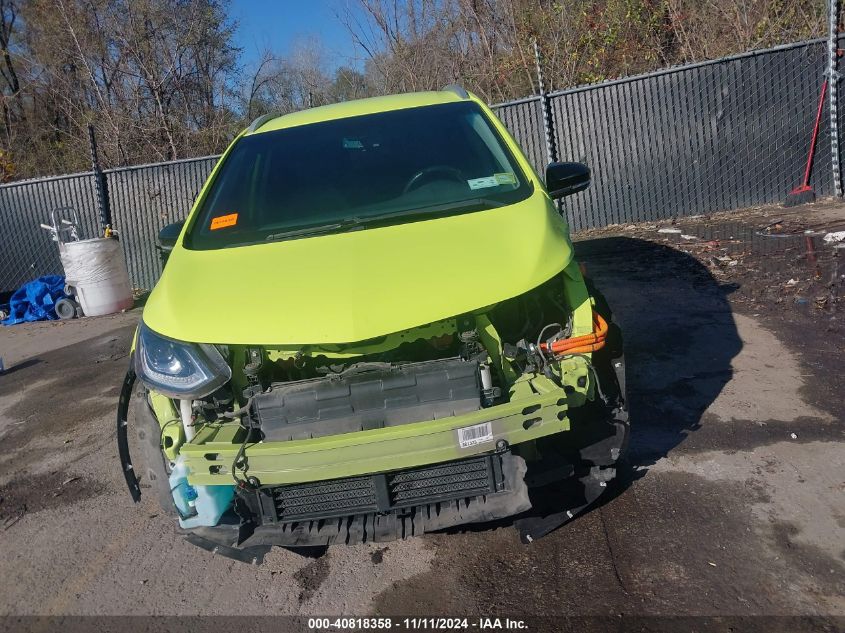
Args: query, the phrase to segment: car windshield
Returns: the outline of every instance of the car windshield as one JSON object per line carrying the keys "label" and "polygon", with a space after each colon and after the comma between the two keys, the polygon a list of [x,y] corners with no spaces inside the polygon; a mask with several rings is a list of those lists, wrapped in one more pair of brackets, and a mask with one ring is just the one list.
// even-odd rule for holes
{"label": "car windshield", "polygon": [[383,224],[391,224],[447,214],[474,212],[516,202],[529,196],[531,189],[509,151],[476,102],[463,102],[419,107],[339,119],[246,136],[238,140],[216,174],[185,242],[187,248],[202,250],[244,245]]}

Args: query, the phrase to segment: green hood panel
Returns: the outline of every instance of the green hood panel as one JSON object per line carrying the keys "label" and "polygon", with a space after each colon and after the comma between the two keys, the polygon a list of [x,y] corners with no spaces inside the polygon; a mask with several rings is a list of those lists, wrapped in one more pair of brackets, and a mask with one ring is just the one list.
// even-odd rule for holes
{"label": "green hood panel", "polygon": [[323,236],[228,249],[195,251],[176,246],[159,282],[149,298],[142,318],[152,330],[176,340],[222,344],[283,345],[342,343],[362,341],[472,311],[524,293],[561,271],[573,257],[568,228],[545,193],[538,189],[527,199],[512,206],[437,219]]}

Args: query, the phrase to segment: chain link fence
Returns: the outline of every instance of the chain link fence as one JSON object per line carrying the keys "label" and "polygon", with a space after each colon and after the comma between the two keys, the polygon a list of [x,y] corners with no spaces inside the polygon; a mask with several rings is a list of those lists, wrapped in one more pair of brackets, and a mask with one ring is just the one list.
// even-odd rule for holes
{"label": "chain link fence", "polygon": [[217,156],[208,157],[104,171],[108,184],[113,224],[118,228],[126,259],[130,278],[138,288],[152,288],[161,273],[161,264],[155,247],[158,233],[165,225],[185,219],[200,189],[218,160]]}
{"label": "chain link fence", "polygon": [[[665,219],[779,202],[801,181],[826,64],[826,41],[819,39],[567,90],[492,106],[540,174],[544,173],[548,150],[544,127],[544,103],[559,159],[586,162],[594,173],[590,189],[565,200],[562,206],[574,230],[613,224]],[[165,225],[185,218],[218,157],[214,156],[104,171],[114,227],[119,231],[132,282],[139,288],[152,288],[162,271],[155,248],[157,232]],[[56,207],[73,206],[79,211],[88,238],[101,233],[93,172],[0,185],[0,290],[11,290],[36,276],[61,272],[56,246],[39,227]],[[830,127],[827,123],[827,105],[817,146],[811,183],[818,196],[833,194]]]}
{"label": "chain link fence", "polygon": [[51,213],[58,208],[71,206],[78,210],[84,234],[91,237],[100,233],[94,179],[92,174],[76,174],[58,177],[24,181],[0,186],[0,264],[0,291],[13,290],[23,283],[38,276],[49,274],[61,274],[62,269],[56,243],[52,241],[47,231],[40,228],[41,223],[51,224]]}
{"label": "chain link fence", "polygon": [[[594,187],[563,202],[575,229],[662,219],[780,202],[801,180],[826,67],[826,45],[822,39],[609,82],[550,94],[561,160],[575,160],[587,163],[592,168]],[[815,153],[812,185],[818,195],[833,195],[829,134],[826,109]]]}
{"label": "chain link fence", "polygon": [[542,108],[538,97],[529,98],[492,106],[493,110],[497,116],[508,129],[513,137],[519,144],[528,159],[538,172],[542,175],[546,164],[546,149],[544,133]]}

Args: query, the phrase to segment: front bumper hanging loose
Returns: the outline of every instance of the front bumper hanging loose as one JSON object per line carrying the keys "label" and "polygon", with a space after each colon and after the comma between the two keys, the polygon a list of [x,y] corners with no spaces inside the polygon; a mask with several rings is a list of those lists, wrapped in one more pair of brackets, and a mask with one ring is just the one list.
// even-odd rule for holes
{"label": "front bumper hanging loose", "polygon": [[119,398],[117,413],[117,426],[116,433],[119,457],[123,474],[133,502],[138,503],[141,498],[141,489],[131,461],[128,440],[128,413],[132,392],[136,380],[136,376],[133,366],[133,360],[130,355],[130,366],[124,378]]}

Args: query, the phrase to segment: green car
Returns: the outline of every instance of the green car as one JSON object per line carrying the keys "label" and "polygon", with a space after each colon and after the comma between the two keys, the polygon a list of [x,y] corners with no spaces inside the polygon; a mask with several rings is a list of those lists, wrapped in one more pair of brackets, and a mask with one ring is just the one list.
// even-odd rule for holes
{"label": "green car", "polygon": [[[190,542],[240,559],[255,560],[272,545],[294,548],[397,539],[454,526],[510,518],[527,543],[555,529],[597,498],[612,478],[628,437],[621,338],[607,307],[575,262],[568,225],[553,201],[589,187],[590,170],[581,163],[551,163],[541,181],[507,130],[483,102],[455,85],[442,90],[353,101],[255,121],[233,141],[207,180],[185,222],[165,227],[159,238],[169,255],[162,276],[144,307],[118,409],[118,443],[123,470],[134,500],[139,501],[143,484],[178,521]],[[135,469],[130,458],[128,411],[137,376],[134,423],[143,459]]]}

